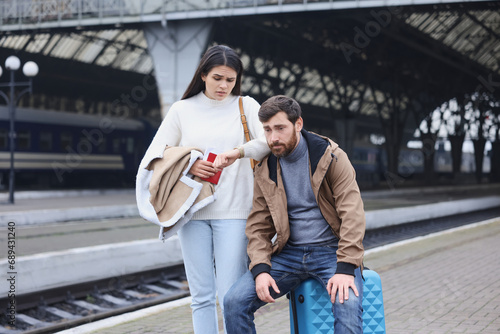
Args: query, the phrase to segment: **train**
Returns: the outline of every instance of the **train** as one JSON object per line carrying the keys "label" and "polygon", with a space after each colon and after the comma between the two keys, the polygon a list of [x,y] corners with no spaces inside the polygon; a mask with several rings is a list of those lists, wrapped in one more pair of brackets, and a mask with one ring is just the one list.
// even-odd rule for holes
{"label": "train", "polygon": [[[113,118],[108,116],[73,113],[38,109],[16,108],[15,121],[15,130],[16,136],[14,158],[15,182],[16,189],[99,188],[126,188],[133,187],[138,166],[159,125],[151,120]],[[363,184],[377,184],[383,176],[380,159],[380,148],[368,147],[358,147],[354,149],[352,160],[359,180]],[[10,119],[7,107],[0,107],[0,190],[8,189],[10,166]]]}
{"label": "train", "polygon": [[[16,189],[34,190],[81,188],[129,188],[135,186],[135,177],[138,166],[160,123],[144,119],[128,119],[98,115],[82,114],[38,109],[16,108],[15,119],[15,141],[14,164]],[[387,180],[387,156],[382,146],[366,143],[355,146],[349,157],[356,171],[358,183],[365,189],[383,185]],[[0,107],[0,191],[8,189],[11,159],[10,148],[10,119],[7,107]],[[399,162],[399,179],[403,178],[407,181],[423,174],[423,156],[421,150],[405,148],[401,150]],[[436,173],[450,173],[450,154],[439,148],[436,153]]]}
{"label": "train", "polygon": [[[156,125],[146,120],[124,119],[105,116],[22,108],[16,108],[14,125],[15,133],[14,158],[15,182],[16,188],[33,189],[72,188],[129,187],[134,184],[138,165],[156,130]],[[0,110],[0,189],[8,187],[12,159],[10,149],[10,116],[7,108],[3,107]]]}

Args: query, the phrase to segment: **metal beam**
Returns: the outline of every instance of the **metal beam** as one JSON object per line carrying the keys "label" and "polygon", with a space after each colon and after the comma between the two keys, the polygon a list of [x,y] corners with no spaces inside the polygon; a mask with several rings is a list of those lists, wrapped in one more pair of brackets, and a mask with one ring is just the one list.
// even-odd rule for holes
{"label": "metal beam", "polygon": [[[417,42],[416,39],[410,39],[404,36],[399,32],[392,31],[391,29],[383,29],[382,33],[422,53],[438,60],[454,68],[475,78],[484,73],[489,73],[482,66],[477,64],[468,59],[463,55],[426,35],[417,29],[410,26],[402,21],[394,19],[394,21],[397,21],[398,27],[408,32],[419,40],[424,41],[428,45],[432,45],[435,50],[425,46],[421,43]],[[455,61],[448,55],[452,54],[455,59],[460,59],[460,62]],[[444,51],[444,54],[440,54],[434,50]],[[472,71],[472,67],[476,67],[476,69]]]}
{"label": "metal beam", "polygon": [[[118,14],[111,16],[104,16],[100,8],[94,11],[86,12],[84,16],[82,11],[85,6],[77,6],[77,12],[70,12],[74,15],[68,18],[59,15],[57,20],[51,21],[40,20],[36,23],[24,22],[22,12],[14,23],[5,23],[8,18],[0,17],[0,31],[32,30],[107,25],[147,23],[156,22],[163,22],[177,20],[186,20],[238,16],[260,15],[316,11],[372,8],[392,6],[410,6],[443,4],[488,2],[490,0],[394,0],[390,1],[384,0],[355,0],[333,1],[319,1],[305,0],[301,3],[288,4],[282,1],[275,5],[265,3],[261,4],[255,3],[244,7],[234,2],[237,0],[231,0],[226,8],[211,7],[187,9],[179,11],[166,8],[171,2],[163,2],[159,13],[142,13],[133,12],[127,15],[123,13],[123,8],[119,7]],[[0,8],[0,14],[10,11]],[[3,6],[12,6],[7,1]],[[144,2],[148,0],[141,0],[141,8]],[[24,16],[30,18],[28,14]]]}

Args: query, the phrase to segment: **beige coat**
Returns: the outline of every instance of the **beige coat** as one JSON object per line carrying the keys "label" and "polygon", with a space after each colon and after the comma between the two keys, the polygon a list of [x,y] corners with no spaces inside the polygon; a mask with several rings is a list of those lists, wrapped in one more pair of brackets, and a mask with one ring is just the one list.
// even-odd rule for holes
{"label": "beige coat", "polygon": [[190,219],[195,212],[214,201],[214,185],[197,177],[191,178],[187,173],[195,160],[201,153],[196,148],[182,147],[166,147],[163,156],[152,160],[138,175],[143,174],[137,179],[142,179],[141,186],[143,190],[138,201],[139,212],[146,219],[161,226],[160,237],[165,239],[172,235]]}

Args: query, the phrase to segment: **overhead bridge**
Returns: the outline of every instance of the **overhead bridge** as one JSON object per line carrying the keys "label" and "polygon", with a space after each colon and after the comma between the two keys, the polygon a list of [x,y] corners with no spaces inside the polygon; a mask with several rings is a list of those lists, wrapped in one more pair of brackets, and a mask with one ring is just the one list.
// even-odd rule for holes
{"label": "overhead bridge", "polygon": [[299,12],[379,7],[415,5],[442,4],[473,2],[480,2],[484,0],[348,0],[344,1],[322,0],[157,0],[23,0],[0,1],[0,30],[5,31],[75,27],[130,24],[135,23],[162,22],[163,27],[171,20],[195,19],[217,17]]}

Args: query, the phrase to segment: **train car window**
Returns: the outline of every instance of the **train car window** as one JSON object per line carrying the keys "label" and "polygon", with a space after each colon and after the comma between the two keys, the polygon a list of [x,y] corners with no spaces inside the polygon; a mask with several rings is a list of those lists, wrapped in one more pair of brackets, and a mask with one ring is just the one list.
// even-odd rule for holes
{"label": "train car window", "polygon": [[41,132],[40,135],[40,150],[45,152],[50,151],[53,149],[53,140],[52,133],[48,132]]}
{"label": "train car window", "polygon": [[85,153],[89,154],[95,151],[96,149],[94,144],[90,141],[88,139],[85,135],[81,134],[77,146],[77,151],[81,153]]}
{"label": "train car window", "polygon": [[126,150],[127,154],[132,154],[134,151],[134,138],[130,137],[128,138],[127,139],[127,143]]}
{"label": "train car window", "polygon": [[120,153],[120,138],[113,138],[112,146],[113,153]]}
{"label": "train car window", "polygon": [[98,147],[97,149],[99,153],[105,153],[106,151],[107,142],[106,138],[101,138],[103,139],[99,142]]}
{"label": "train car window", "polygon": [[351,161],[356,162],[360,161],[361,159],[360,153],[358,151],[354,151],[352,155]]}
{"label": "train car window", "polygon": [[368,153],[368,159],[367,157],[368,163],[373,164],[377,163],[376,162],[376,159],[377,157],[375,152],[372,152]]}
{"label": "train car window", "polygon": [[64,150],[68,148],[69,147],[70,149],[73,145],[72,144],[73,138],[72,134],[67,132],[63,132],[60,136],[60,144],[61,150]]}
{"label": "train car window", "polygon": [[0,149],[7,149],[8,145],[8,130],[4,129],[0,129]]}
{"label": "train car window", "polygon": [[29,131],[19,131],[17,134],[17,143],[16,148],[20,150],[26,150],[30,149],[31,145],[31,135]]}

